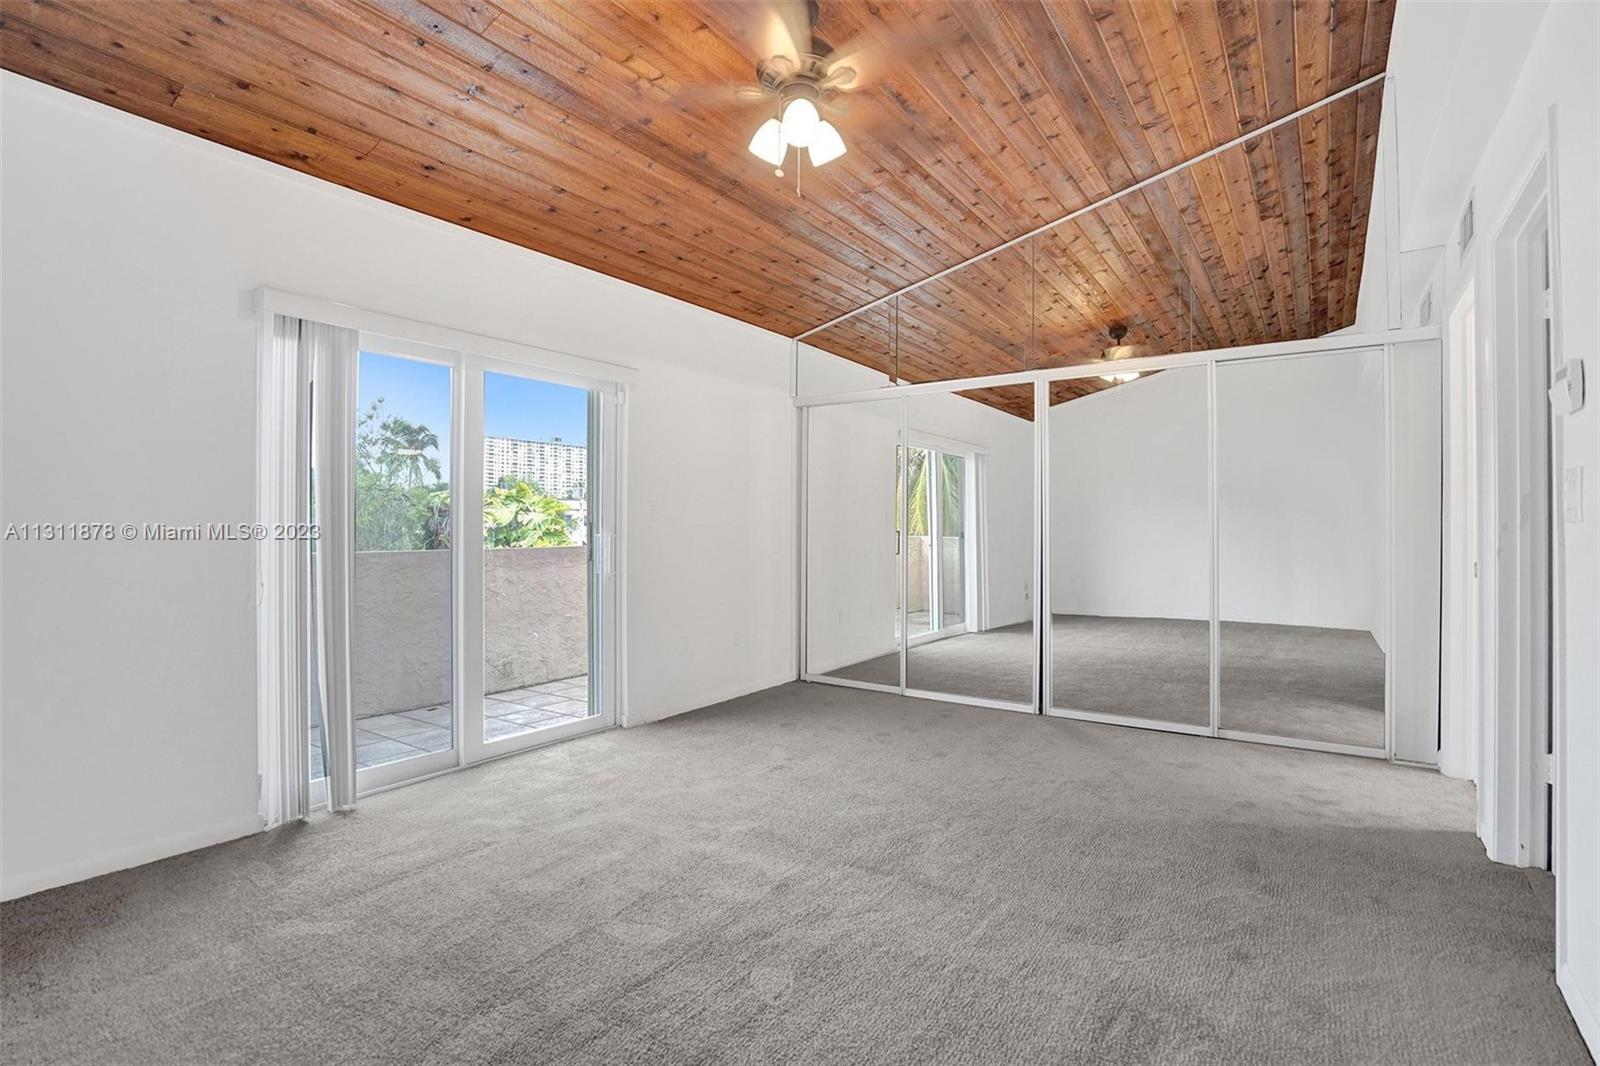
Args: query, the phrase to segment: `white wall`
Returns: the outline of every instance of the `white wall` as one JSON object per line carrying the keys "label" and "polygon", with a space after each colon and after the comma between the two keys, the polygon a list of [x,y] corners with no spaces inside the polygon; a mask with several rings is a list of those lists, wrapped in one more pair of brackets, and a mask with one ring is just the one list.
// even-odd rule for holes
{"label": "white wall", "polygon": [[[1221,617],[1228,620],[1367,630],[1384,645],[1383,367],[1380,353],[1223,365],[1218,371],[1219,572]],[[1051,567],[1053,613],[1208,619],[1210,599],[1206,376],[1204,369],[1184,369],[1155,375],[1052,408],[1050,433],[1052,494]]]}
{"label": "white wall", "polygon": [[[3,249],[3,521],[236,522],[253,518],[255,328],[248,310],[251,290],[264,285],[639,368],[628,403],[627,504],[629,723],[650,720],[784,681],[794,675],[793,416],[788,396],[788,341],[745,324],[374,200],[5,73],[0,245]],[[5,543],[3,557],[3,894],[15,895],[244,834],[257,827],[254,560],[251,545]]]}
{"label": "white wall", "polygon": [[[1477,410],[1452,414],[1451,425],[1473,425],[1488,441],[1509,400],[1495,381],[1499,361],[1514,356],[1497,350],[1493,245],[1532,167],[1552,149],[1549,132],[1553,108],[1558,277],[1556,321],[1558,356],[1583,362],[1593,383],[1600,325],[1600,204],[1595,193],[1600,177],[1600,4],[1506,2],[1399,5],[1389,62],[1399,84],[1402,253],[1407,323],[1416,322],[1421,295],[1431,285],[1433,322],[1444,323],[1470,285],[1476,298]],[[1565,734],[1555,737],[1565,820],[1557,844],[1558,940],[1557,979],[1592,1050],[1600,1048],[1600,916],[1588,902],[1600,896],[1600,780],[1590,769],[1600,764],[1600,541],[1595,514],[1600,463],[1600,414],[1592,383],[1588,406],[1556,427],[1565,469],[1580,471],[1582,518],[1561,522],[1560,587],[1566,648],[1558,650],[1557,693],[1566,705]],[[1493,566],[1515,539],[1516,517],[1498,533],[1503,518],[1493,515],[1493,452],[1483,454],[1478,502],[1485,511],[1479,548],[1484,600],[1492,605]],[[1446,676],[1473,675],[1481,663],[1457,664],[1454,657],[1478,651],[1469,641],[1452,641],[1447,649]],[[1463,256],[1455,228],[1470,196],[1475,206],[1476,237]],[[1457,570],[1452,611],[1474,601]],[[1484,700],[1485,727],[1497,710],[1492,694]],[[1492,634],[1480,657],[1492,663]],[[1480,827],[1495,813],[1480,811]]]}
{"label": "white wall", "polygon": [[1206,370],[1202,367],[1167,371],[1052,407],[1050,415],[1051,549],[1051,609],[1054,614],[1210,619],[1210,539]]}
{"label": "white wall", "polygon": [[[1581,470],[1582,515],[1560,524],[1564,644],[1557,673],[1566,708],[1565,735],[1557,737],[1559,775],[1567,797],[1557,857],[1559,983],[1591,1048],[1600,1048],[1600,917],[1590,901],[1600,897],[1600,778],[1592,770],[1600,764],[1600,542],[1596,511],[1600,496],[1600,396],[1597,392],[1595,353],[1600,340],[1600,208],[1595,191],[1600,182],[1600,79],[1594,58],[1600,49],[1600,6],[1590,3],[1554,3],[1522,10],[1525,28],[1538,27],[1506,95],[1491,133],[1455,137],[1464,144],[1451,154],[1458,180],[1432,228],[1408,234],[1408,247],[1445,244],[1434,302],[1436,319],[1451,309],[1467,285],[1475,285],[1479,344],[1490,365],[1509,355],[1495,350],[1493,243],[1531,168],[1549,149],[1550,108],[1554,106],[1558,283],[1556,314],[1558,355],[1585,362],[1591,386],[1587,407],[1557,425],[1565,468]],[[1469,192],[1475,200],[1477,237],[1464,257],[1456,249],[1454,227]],[[1424,35],[1402,37],[1397,23],[1395,46],[1399,58],[1428,53],[1432,42]],[[1494,395],[1491,381],[1479,378],[1480,402],[1493,418],[1504,400]],[[1481,546],[1487,566],[1500,548],[1495,538]],[[1480,17],[1473,7],[1463,5],[1457,17]]]}

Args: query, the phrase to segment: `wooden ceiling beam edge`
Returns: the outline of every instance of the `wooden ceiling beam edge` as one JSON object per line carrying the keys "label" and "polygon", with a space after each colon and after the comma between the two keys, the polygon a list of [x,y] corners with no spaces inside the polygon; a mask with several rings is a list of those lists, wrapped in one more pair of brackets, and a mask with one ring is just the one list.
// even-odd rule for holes
{"label": "wooden ceiling beam edge", "polygon": [[862,313],[952,274],[1117,201],[1229,150],[1259,138],[1284,125],[1303,117],[1387,78],[1387,71],[1382,71],[1260,127],[1246,132],[1206,152],[1161,171],[992,248],[800,333],[791,339],[802,340],[858,314]]}

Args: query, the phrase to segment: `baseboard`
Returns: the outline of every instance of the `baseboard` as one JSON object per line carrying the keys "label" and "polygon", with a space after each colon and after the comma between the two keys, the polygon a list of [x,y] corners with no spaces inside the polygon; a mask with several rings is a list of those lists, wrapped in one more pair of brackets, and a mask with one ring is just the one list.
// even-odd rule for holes
{"label": "baseboard", "polygon": [[185,833],[175,834],[85,859],[19,875],[5,874],[0,880],[0,899],[10,900],[179,855],[188,852],[252,835],[262,830],[260,814],[254,814]]}
{"label": "baseboard", "polygon": [[1600,1015],[1596,1014],[1568,965],[1564,964],[1557,968],[1556,980],[1558,988],[1562,993],[1582,1038],[1587,1045],[1592,1057],[1600,1057]]}

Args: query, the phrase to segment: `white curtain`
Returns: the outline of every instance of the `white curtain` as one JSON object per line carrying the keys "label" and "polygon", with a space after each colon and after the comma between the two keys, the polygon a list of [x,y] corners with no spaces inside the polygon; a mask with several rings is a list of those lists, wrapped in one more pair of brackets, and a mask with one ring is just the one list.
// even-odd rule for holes
{"label": "white curtain", "polygon": [[[358,340],[355,331],[273,314],[263,319],[258,372],[257,520],[269,531],[258,548],[258,677],[261,814],[267,829],[307,816],[311,803],[309,752],[312,707],[320,702],[322,719],[321,747],[330,809],[350,809],[355,803],[355,765],[349,672],[349,617],[350,561],[353,556],[354,373]],[[273,531],[302,528],[314,522],[320,534],[314,544],[304,537],[274,535]]]}
{"label": "white curtain", "polygon": [[[310,554],[308,541],[268,537],[258,541],[258,677],[261,814],[266,828],[306,817],[309,805],[308,729],[311,679],[309,675]],[[258,407],[257,502],[258,521],[269,529],[308,523],[310,510],[310,412],[311,361],[300,343],[300,320],[274,315],[264,319],[258,366]]]}
{"label": "white curtain", "polygon": [[352,586],[355,419],[355,377],[358,342],[357,331],[304,320],[301,324],[301,344],[310,355],[315,405],[312,452],[319,540],[314,556],[318,680],[323,714],[323,750],[329,808],[336,811],[354,808],[356,797],[356,767],[350,675],[350,606]]}

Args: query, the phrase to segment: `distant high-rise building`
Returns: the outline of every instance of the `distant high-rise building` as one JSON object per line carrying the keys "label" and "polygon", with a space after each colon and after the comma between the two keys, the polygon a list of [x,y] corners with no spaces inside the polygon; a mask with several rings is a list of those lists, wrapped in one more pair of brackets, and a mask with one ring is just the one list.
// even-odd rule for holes
{"label": "distant high-rise building", "polygon": [[505,477],[511,476],[536,485],[548,495],[562,499],[577,499],[585,494],[587,486],[587,447],[562,442],[559,438],[548,441],[538,441],[489,436],[484,439],[484,484],[486,488],[495,486]]}

